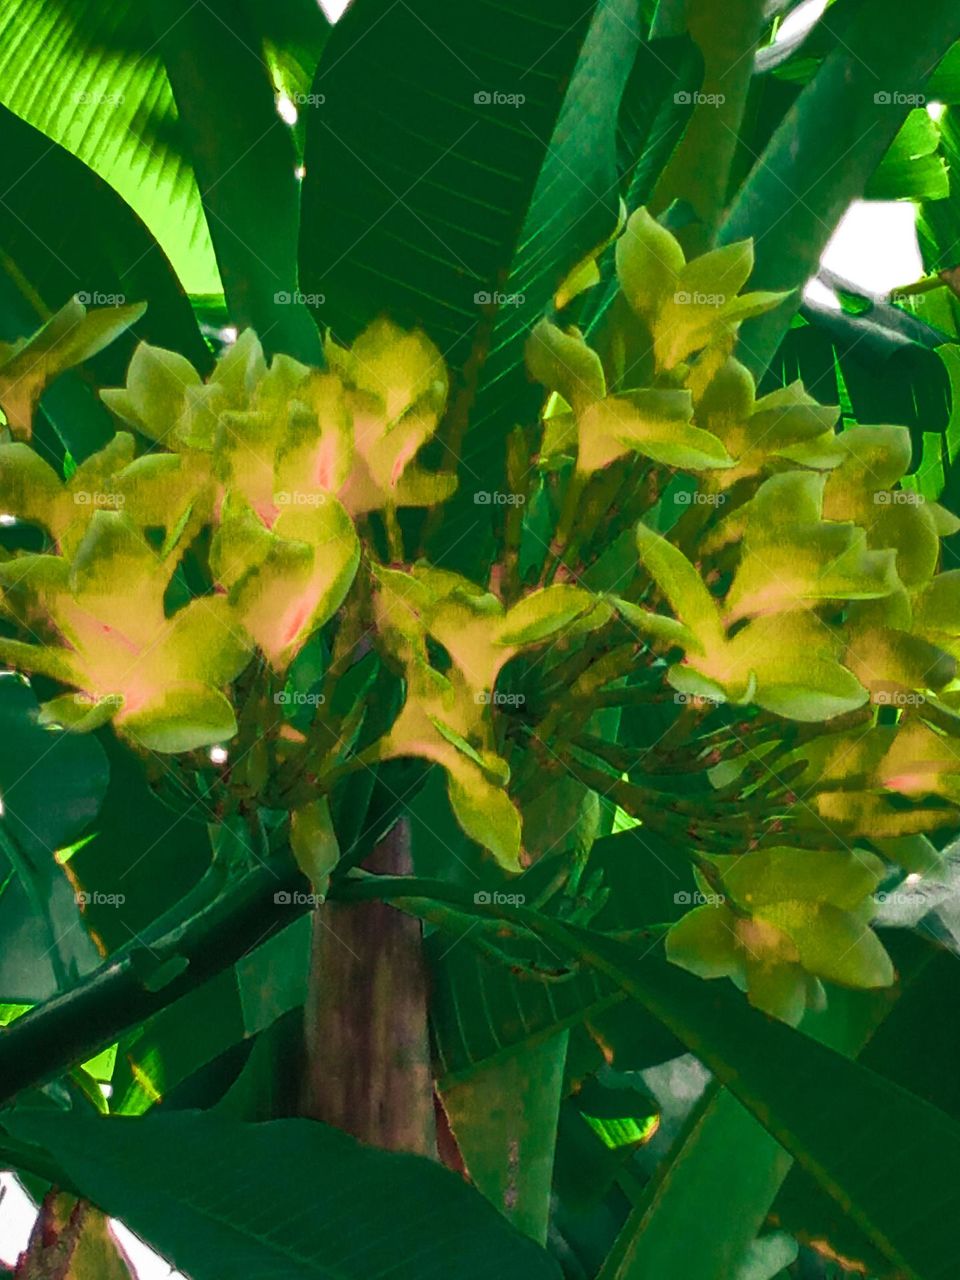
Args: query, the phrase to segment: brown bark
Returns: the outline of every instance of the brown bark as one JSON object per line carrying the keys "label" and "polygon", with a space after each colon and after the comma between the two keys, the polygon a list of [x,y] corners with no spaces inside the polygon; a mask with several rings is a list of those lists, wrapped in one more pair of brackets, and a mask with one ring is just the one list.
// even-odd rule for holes
{"label": "brown bark", "polygon": [[[310,984],[305,1013],[306,1059],[302,1114],[342,1129],[365,1142],[383,1148],[437,1156],[427,1018],[428,985],[419,922],[380,902],[349,904],[327,903],[314,913]],[[368,858],[365,869],[386,874],[409,874],[411,870],[409,823],[400,820]]]}

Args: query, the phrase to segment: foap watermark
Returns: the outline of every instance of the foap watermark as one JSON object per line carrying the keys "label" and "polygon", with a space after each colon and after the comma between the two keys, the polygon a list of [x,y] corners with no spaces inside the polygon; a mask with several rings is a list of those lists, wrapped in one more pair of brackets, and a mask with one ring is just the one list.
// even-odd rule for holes
{"label": "foap watermark", "polygon": [[119,710],[124,704],[124,696],[119,693],[113,693],[101,695],[92,695],[81,692],[73,693],[73,700],[76,705],[89,709],[105,706],[114,707]]}
{"label": "foap watermark", "polygon": [[726,95],[719,93],[705,93],[701,91],[681,91],[674,93],[674,102],[678,105],[712,106],[717,107],[723,105],[726,101]]}
{"label": "foap watermark", "polygon": [[927,897],[923,892],[902,888],[895,890],[877,892],[874,896],[874,902],[880,906],[903,907],[915,907],[927,901]]}
{"label": "foap watermark", "polygon": [[674,503],[680,505],[709,506],[719,507],[727,501],[727,495],[719,493],[710,493],[681,491],[674,494],[673,499]]}
{"label": "foap watermark", "polygon": [[293,291],[277,291],[274,295],[274,304],[279,305],[302,305],[310,307],[317,307],[325,305],[325,295],[318,293],[305,293],[299,290]]}
{"label": "foap watermark", "polygon": [[476,491],[473,496],[475,505],[514,506],[522,506],[526,500],[525,495],[518,493],[495,491]]}
{"label": "foap watermark", "polygon": [[475,701],[481,705],[489,705],[497,707],[505,707],[518,708],[524,706],[526,702],[526,695],[520,694],[482,691],[476,695]]}
{"label": "foap watermark", "polygon": [[300,891],[281,891],[275,893],[273,899],[275,904],[280,906],[315,907],[323,905],[326,900],[325,895]]}
{"label": "foap watermark", "polygon": [[324,705],[327,697],[321,693],[309,693],[297,691],[282,691],[274,694],[273,700],[276,705],[297,707],[304,706],[318,707]]}
{"label": "foap watermark", "polygon": [[90,291],[79,291],[74,296],[75,301],[85,306],[113,306],[117,307],[124,306],[127,300],[126,295],[119,293],[107,292],[96,290]]}
{"label": "foap watermark", "polygon": [[317,507],[324,505],[327,500],[327,494],[317,491],[283,491],[273,495],[274,506],[281,507],[294,506]]}
{"label": "foap watermark", "polygon": [[524,105],[527,97],[521,93],[507,93],[500,91],[493,91],[481,90],[474,93],[473,100],[476,105],[488,105],[518,107]]}
{"label": "foap watermark", "polygon": [[491,891],[481,890],[474,893],[473,900],[476,905],[511,906],[523,906],[526,902],[526,895],[514,893],[505,893],[497,890]]}
{"label": "foap watermark", "polygon": [[297,108],[323,106],[326,102],[326,95],[321,93],[313,93],[295,92],[289,96],[289,99]]}
{"label": "foap watermark", "polygon": [[926,701],[924,695],[914,692],[881,689],[874,692],[871,699],[877,706],[914,707],[923,705]]}
{"label": "foap watermark", "polygon": [[73,100],[77,105],[108,106],[114,107],[122,105],[126,99],[123,93],[107,93],[91,91],[79,91],[73,94]]}
{"label": "foap watermark", "polygon": [[90,506],[98,509],[119,510],[125,505],[126,499],[125,495],[121,493],[101,491],[90,491],[82,490],[74,492],[73,497],[74,505],[85,506]]}
{"label": "foap watermark", "polygon": [[75,901],[78,906],[98,906],[119,907],[125,904],[126,896],[121,893],[104,893],[100,891],[78,891],[75,895]]}
{"label": "foap watermark", "polygon": [[721,905],[727,900],[723,894],[713,893],[703,893],[698,890],[693,891],[679,891],[673,895],[673,902],[678,905],[705,905],[716,906]]}
{"label": "foap watermark", "polygon": [[516,293],[508,294],[500,292],[479,291],[474,294],[474,304],[480,306],[496,306],[500,307],[513,306],[524,306],[527,297],[522,293]]}
{"label": "foap watermark", "polygon": [[724,306],[727,300],[726,295],[718,293],[708,293],[700,291],[689,291],[679,290],[673,296],[673,302],[678,305],[687,305],[704,306],[720,308]]}
{"label": "foap watermark", "polygon": [[873,100],[876,105],[892,105],[918,107],[924,106],[927,100],[924,94],[918,93],[906,93],[895,90],[881,90],[874,93]]}
{"label": "foap watermark", "polygon": [[701,708],[711,708],[719,705],[719,700],[706,695],[681,692],[676,692],[673,696],[673,701],[679,705],[686,705]]}
{"label": "foap watermark", "polygon": [[874,493],[873,500],[875,505],[896,505],[919,506],[924,504],[926,500],[922,494],[912,490],[881,490]]}

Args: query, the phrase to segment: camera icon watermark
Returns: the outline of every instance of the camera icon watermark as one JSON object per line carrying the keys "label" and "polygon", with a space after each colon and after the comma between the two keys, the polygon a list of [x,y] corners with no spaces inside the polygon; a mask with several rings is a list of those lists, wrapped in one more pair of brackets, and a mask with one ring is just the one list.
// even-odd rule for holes
{"label": "camera icon watermark", "polygon": [[522,894],[506,893],[497,890],[491,891],[481,890],[474,893],[473,900],[476,905],[511,906],[523,906],[526,902],[526,896]]}
{"label": "camera icon watermark", "polygon": [[475,697],[475,702],[481,705],[489,705],[501,707],[519,708],[526,704],[526,696],[521,694],[481,691]]}
{"label": "camera icon watermark", "polygon": [[474,504],[479,505],[510,506],[522,506],[526,501],[525,495],[517,493],[508,493],[497,491],[476,491],[473,496]]}
{"label": "camera icon watermark", "polygon": [[874,93],[873,100],[876,105],[892,105],[916,107],[924,106],[927,101],[925,95],[918,93],[906,93],[894,90],[882,90]]}
{"label": "camera icon watermark", "polygon": [[681,290],[674,293],[673,300],[676,305],[693,305],[719,308],[724,306],[727,300],[726,295],[718,293],[708,293],[700,291],[687,291]]}
{"label": "camera icon watermark", "polygon": [[306,693],[298,691],[282,691],[273,694],[273,700],[276,705],[297,707],[304,706],[318,707],[324,705],[327,697],[321,693]]}
{"label": "camera icon watermark", "polygon": [[97,509],[114,510],[119,510],[125,505],[126,499],[125,494],[119,493],[86,490],[74,492],[73,497],[74,504],[81,506],[90,506]]}
{"label": "camera icon watermark", "polygon": [[713,698],[706,695],[681,692],[676,692],[673,696],[674,703],[699,708],[713,708],[721,704],[719,699]]}
{"label": "camera icon watermark", "polygon": [[927,901],[926,895],[916,890],[894,890],[892,891],[881,891],[874,894],[873,899],[878,906],[915,907]]}
{"label": "camera icon watermark", "polygon": [[719,93],[704,93],[700,91],[687,91],[681,90],[674,93],[673,100],[676,105],[721,106],[726,102],[726,95]]}
{"label": "camera icon watermark", "polygon": [[275,892],[273,898],[274,904],[279,906],[312,907],[322,906],[326,902],[325,894],[307,893],[300,891],[288,891],[282,890]]}
{"label": "camera icon watermark", "polygon": [[91,291],[78,291],[74,296],[74,300],[84,306],[113,306],[117,307],[126,305],[126,294],[93,290]]}
{"label": "camera icon watermark", "polygon": [[920,506],[924,504],[926,500],[922,494],[912,490],[881,490],[874,493],[873,500],[875,505],[897,505]]}
{"label": "camera icon watermark", "polygon": [[73,102],[78,105],[107,106],[115,107],[123,104],[125,100],[124,93],[109,93],[85,91],[77,91],[72,96]]}
{"label": "camera icon watermark", "polygon": [[728,495],[720,493],[712,493],[680,491],[673,495],[673,502],[678,505],[709,506],[718,507],[724,504]]}
{"label": "camera icon watermark", "polygon": [[326,299],[324,294],[316,293],[305,293],[299,290],[292,291],[285,291],[281,290],[274,293],[274,304],[279,305],[301,305],[309,307],[319,307],[325,305]]}
{"label": "camera icon watermark", "polygon": [[89,709],[102,706],[109,706],[120,708],[124,705],[124,696],[119,693],[113,693],[102,695],[91,695],[81,692],[73,693],[73,701],[79,706]]}
{"label": "camera icon watermark", "polygon": [[512,306],[523,306],[526,301],[526,295],[522,293],[516,293],[508,294],[496,291],[477,291],[473,298],[475,305],[482,306],[497,306],[501,307]]}
{"label": "camera icon watermark", "polygon": [[919,693],[899,690],[887,690],[879,689],[872,694],[871,701],[877,706],[916,707],[925,704],[926,700],[925,696]]}
{"label": "camera icon watermark", "polygon": [[477,91],[473,96],[474,104],[479,105],[509,106],[516,107],[524,105],[526,101],[526,95],[518,93],[506,93],[498,91],[484,91]]}
{"label": "camera icon watermark", "polygon": [[317,507],[324,505],[328,499],[328,495],[321,491],[283,491],[273,495],[274,505],[278,507],[296,506]]}

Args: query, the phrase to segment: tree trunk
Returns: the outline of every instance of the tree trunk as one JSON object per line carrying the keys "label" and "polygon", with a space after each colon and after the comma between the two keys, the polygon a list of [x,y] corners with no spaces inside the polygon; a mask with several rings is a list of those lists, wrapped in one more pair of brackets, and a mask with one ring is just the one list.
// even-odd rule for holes
{"label": "tree trunk", "polygon": [[[427,1018],[428,985],[419,922],[380,902],[353,904],[327,903],[314,913],[310,984],[305,1013],[306,1059],[302,1114],[339,1128],[372,1145],[437,1157]],[[366,870],[395,875],[411,873],[409,821],[401,819],[367,859]]]}

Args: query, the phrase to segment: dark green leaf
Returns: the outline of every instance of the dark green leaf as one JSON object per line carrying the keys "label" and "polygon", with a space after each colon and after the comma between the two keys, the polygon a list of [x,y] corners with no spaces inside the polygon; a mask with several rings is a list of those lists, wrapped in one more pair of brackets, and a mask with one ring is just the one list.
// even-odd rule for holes
{"label": "dark green leaf", "polygon": [[254,1126],[203,1113],[160,1114],[139,1119],[21,1111],[6,1114],[3,1125],[14,1138],[42,1147],[62,1168],[68,1182],[110,1214],[118,1216],[194,1280],[232,1280],[239,1275],[268,1277],[272,1280],[379,1280],[487,1280],[558,1280],[560,1270],[547,1254],[511,1228],[482,1197],[450,1172],[421,1157],[388,1153],[364,1146],[339,1131],[312,1121],[277,1121]]}
{"label": "dark green leaf", "polygon": [[[157,242],[128,205],[99,177],[70,154],[0,106],[0,145],[9,177],[0,210],[0,241],[4,247],[0,271],[0,339],[10,341],[30,334],[74,295],[91,307],[148,300],[147,312],[134,328],[89,363],[97,382],[124,381],[126,364],[137,338],[179,350],[202,368],[210,357],[180,285]],[[90,378],[76,371],[64,375],[41,401],[67,447],[78,462],[109,439],[113,431],[112,417],[98,399]],[[69,193],[70,217],[64,217],[63,193]]]}
{"label": "dark green leaf", "polygon": [[507,10],[485,6],[476,11],[429,0],[384,11],[373,0],[358,0],[336,27],[318,69],[313,94],[324,99],[308,121],[301,254],[301,286],[326,300],[317,317],[348,340],[384,310],[401,323],[422,326],[442,351],[456,378],[444,440],[461,460],[461,493],[444,533],[444,549],[477,565],[489,551],[483,540],[466,535],[479,524],[473,493],[482,474],[486,487],[502,488],[503,442],[526,407],[535,412],[538,393],[529,387],[522,360],[525,336],[569,271],[613,232],[617,214],[616,118],[639,35],[634,4],[619,0],[584,6],[571,0],[523,0]]}
{"label": "dark green leaf", "polygon": [[[220,285],[193,171],[182,155],[182,142],[171,92],[161,63],[148,7],[133,0],[2,0],[0,7],[0,102],[72,153],[115,189],[148,225],[190,292],[217,293]],[[51,213],[66,230],[63,206],[51,193],[73,191],[73,187],[51,183],[45,185]],[[110,290],[92,280],[88,287]],[[132,265],[137,255],[130,254],[125,263]]]}
{"label": "dark green leaf", "polygon": [[[638,961],[627,946],[578,931],[583,946],[597,966],[675,1032],[831,1197],[839,1201],[875,1246],[915,1280],[946,1280],[953,1272],[952,1219],[960,1209],[960,1125],[944,1112],[904,1088],[754,1010],[730,989],[697,981],[652,955]],[[939,1188],[936,1198],[929,1195],[931,1184]]]}
{"label": "dark green leaf", "polygon": [[[724,1280],[735,1275],[764,1221],[769,1205],[789,1168],[791,1159],[779,1144],[728,1091],[713,1088],[680,1142],[674,1156],[665,1162],[628,1223],[598,1280],[641,1280],[655,1276],[659,1280]],[[681,1231],[685,1240],[682,1250],[676,1245]],[[724,1194],[716,1195],[716,1188],[722,1185]]]}
{"label": "dark green leaf", "polygon": [[[750,284],[753,289],[799,289],[814,272],[827,241],[851,201],[863,195],[867,183],[914,104],[909,97],[922,92],[925,80],[944,52],[960,34],[960,13],[950,0],[936,0],[925,9],[923,24],[898,0],[880,0],[857,9],[841,43],[833,49],[783,121],[733,201],[720,231],[722,244],[756,235],[756,263]],[[773,312],[745,323],[741,337],[741,357],[758,374],[768,366],[799,302],[798,295]]]}
{"label": "dark green leaf", "polygon": [[188,151],[193,160],[231,316],[239,327],[254,326],[267,350],[282,350],[306,360],[318,359],[319,339],[303,305],[297,299],[296,254],[299,206],[296,152],[290,131],[277,112],[269,70],[260,53],[259,32],[241,7],[218,0],[200,5],[185,0],[155,1],[153,8],[155,30],[173,90]]}
{"label": "dark green leaf", "polygon": [[108,768],[104,754],[96,740],[42,728],[37,724],[37,701],[31,689],[14,675],[0,676],[0,881],[4,887],[0,893],[0,1001],[27,1004],[47,998],[75,978],[92,970],[100,958],[82,923],[76,888],[54,855],[79,838],[95,817],[107,788]]}

